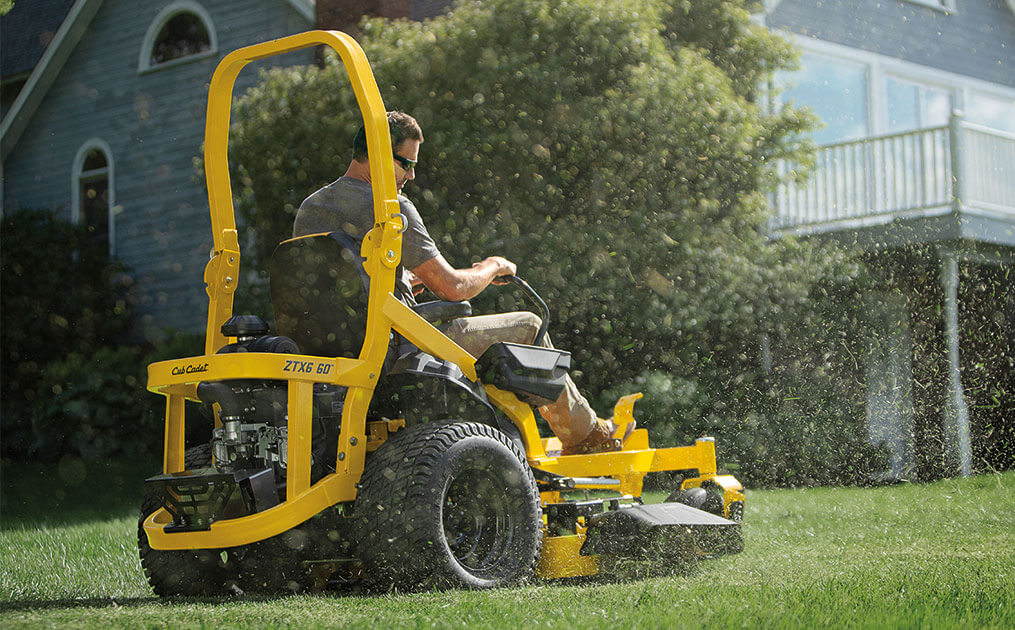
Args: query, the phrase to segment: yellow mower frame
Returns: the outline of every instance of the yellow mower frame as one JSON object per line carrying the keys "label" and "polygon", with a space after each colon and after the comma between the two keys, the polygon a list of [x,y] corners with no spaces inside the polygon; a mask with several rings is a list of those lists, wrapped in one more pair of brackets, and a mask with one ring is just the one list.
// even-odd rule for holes
{"label": "yellow mower frame", "polygon": [[[393,294],[396,270],[400,260],[402,220],[399,211],[392,160],[380,158],[392,154],[386,111],[366,57],[352,36],[336,31],[311,31],[239,49],[227,55],[216,69],[209,90],[204,157],[214,243],[213,253],[204,274],[209,302],[204,355],[155,363],[148,367],[148,390],[166,396],[165,435],[163,474],[185,471],[185,401],[197,399],[196,388],[199,382],[246,378],[286,381],[288,388],[288,460],[286,498],[279,505],[256,514],[213,522],[208,530],[165,532],[172,519],[166,508],[156,510],[142,524],[153,550],[223,549],[256,542],[289,530],[334,505],[355,500],[366,457],[405,422],[393,421],[368,422],[367,410],[384,362],[392,329],[432,356],[454,363],[471,381],[477,381],[475,358],[402,303]],[[239,72],[251,61],[323,44],[332,47],[342,60],[358,102],[366,131],[374,204],[374,226],[361,244],[365,271],[370,276],[366,333],[358,359],[271,353],[215,354],[218,349],[235,340],[222,335],[221,326],[231,317],[240,271],[240,252],[235,221],[227,155],[232,89]],[[713,481],[722,488],[725,516],[730,517],[730,505],[744,499],[741,485],[729,476],[717,476],[714,442],[706,437],[687,447],[651,449],[645,429],[635,430],[622,451],[580,456],[554,456],[561,448],[557,438],[540,438],[532,408],[512,393],[486,385],[487,398],[518,427],[531,468],[562,476],[616,480],[599,486],[594,480],[581,488],[613,490],[631,497],[641,497],[643,477],[650,472],[695,469],[699,476],[682,482],[685,489]],[[313,384],[324,383],[348,387],[341,418],[336,471],[311,484],[311,432]],[[537,573],[544,578],[596,574],[595,557],[578,556],[585,535],[552,536],[544,530],[544,541]],[[640,393],[620,399],[613,417],[622,427],[632,420],[632,408]],[[564,500],[558,490],[540,493],[544,506]]]}

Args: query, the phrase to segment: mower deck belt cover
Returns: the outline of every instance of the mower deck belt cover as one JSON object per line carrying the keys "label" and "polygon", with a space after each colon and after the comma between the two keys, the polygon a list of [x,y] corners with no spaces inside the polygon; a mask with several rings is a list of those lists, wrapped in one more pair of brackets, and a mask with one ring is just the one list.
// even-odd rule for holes
{"label": "mower deck belt cover", "polygon": [[558,398],[566,385],[566,376],[571,364],[570,353],[556,349],[503,342],[492,344],[476,363],[477,372],[485,382],[516,394],[523,401],[533,405],[540,406],[552,403]]}

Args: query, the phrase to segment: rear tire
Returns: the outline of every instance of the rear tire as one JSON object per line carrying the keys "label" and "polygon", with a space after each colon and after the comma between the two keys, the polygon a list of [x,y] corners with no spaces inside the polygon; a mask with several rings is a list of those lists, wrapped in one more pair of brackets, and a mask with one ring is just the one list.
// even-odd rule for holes
{"label": "rear tire", "polygon": [[[160,497],[147,493],[143,499],[138,527],[138,547],[141,564],[148,581],[156,595],[161,597],[184,596],[205,596],[226,594],[226,583],[230,576],[222,566],[219,550],[167,551],[154,550],[150,545],[143,524],[148,517],[162,506]],[[185,464],[188,469],[212,466],[211,444],[206,444],[188,449],[185,454]]]}
{"label": "rear tire", "polygon": [[357,554],[371,583],[407,590],[435,587],[485,589],[520,583],[532,575],[542,546],[542,518],[538,489],[524,456],[505,434],[487,425],[474,423],[425,424],[398,432],[367,462],[355,506]]}

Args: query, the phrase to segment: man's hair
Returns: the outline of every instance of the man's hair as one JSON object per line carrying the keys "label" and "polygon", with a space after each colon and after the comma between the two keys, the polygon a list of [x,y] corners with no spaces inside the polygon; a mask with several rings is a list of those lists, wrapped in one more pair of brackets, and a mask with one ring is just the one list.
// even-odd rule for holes
{"label": "man's hair", "polygon": [[[407,140],[416,140],[423,141],[422,131],[418,123],[412,116],[400,111],[389,111],[387,115],[392,148],[396,148]],[[368,153],[365,126],[361,126],[354,139],[354,153],[352,158],[362,163],[368,159]]]}

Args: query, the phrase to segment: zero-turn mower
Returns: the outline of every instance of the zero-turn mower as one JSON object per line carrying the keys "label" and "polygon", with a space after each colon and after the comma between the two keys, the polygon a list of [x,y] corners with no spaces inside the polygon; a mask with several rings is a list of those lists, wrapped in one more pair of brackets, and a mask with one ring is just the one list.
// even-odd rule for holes
{"label": "zero-turn mower", "polygon": [[[243,591],[302,590],[360,582],[404,589],[439,587],[485,588],[519,583],[532,576],[559,578],[604,574],[627,562],[675,562],[742,549],[743,487],[730,475],[717,475],[714,440],[705,437],[684,448],[650,448],[646,429],[635,430],[617,452],[562,456],[558,438],[540,436],[533,409],[558,397],[571,361],[569,353],[535,345],[495,344],[482,357],[473,357],[440,332],[442,324],[471,312],[469,303],[433,302],[408,307],[393,296],[403,228],[395,186],[390,143],[385,109],[364,53],[351,36],[335,31],[313,31],[239,49],[223,58],[210,83],[204,156],[215,249],[205,271],[209,306],[204,355],[150,364],[147,389],[167,397],[163,473],[147,480],[138,536],[141,564],[157,595],[205,595]],[[241,262],[226,159],[231,95],[238,72],[251,61],[321,44],[334,47],[345,66],[365,122],[376,224],[361,242],[339,232],[286,240],[275,250],[269,267],[276,336],[259,316],[232,314]],[[186,401],[200,402],[214,423],[210,443],[186,447]],[[641,497],[645,475],[670,470],[679,485],[663,503],[645,504]],[[619,400],[612,416],[623,432],[632,417],[638,393]],[[517,278],[514,283],[537,305],[545,333],[550,313],[534,291]]]}

